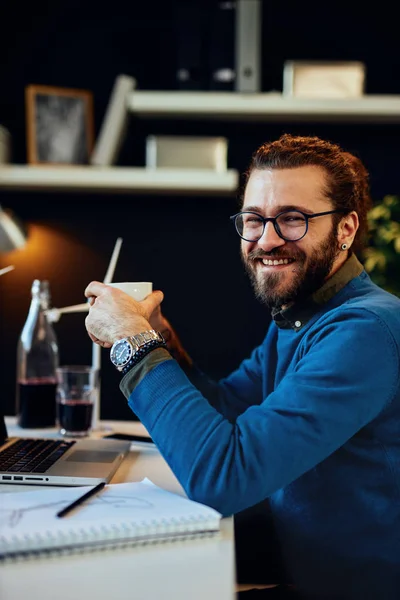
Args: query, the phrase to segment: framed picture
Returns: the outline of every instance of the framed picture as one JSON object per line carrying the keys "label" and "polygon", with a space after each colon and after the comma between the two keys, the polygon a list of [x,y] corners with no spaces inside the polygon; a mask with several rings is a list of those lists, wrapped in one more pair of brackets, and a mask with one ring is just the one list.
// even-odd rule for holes
{"label": "framed picture", "polygon": [[74,89],[51,87],[39,85],[29,85],[25,89],[27,132],[27,161],[31,164],[88,164],[90,155],[93,149],[94,137],[93,97],[91,91]]}
{"label": "framed picture", "polygon": [[358,61],[345,61],[341,62],[329,61],[286,61],[284,65],[283,78],[283,94],[290,96],[308,98],[354,98],[362,96],[364,92],[365,82],[365,75],[366,69],[364,64]]}

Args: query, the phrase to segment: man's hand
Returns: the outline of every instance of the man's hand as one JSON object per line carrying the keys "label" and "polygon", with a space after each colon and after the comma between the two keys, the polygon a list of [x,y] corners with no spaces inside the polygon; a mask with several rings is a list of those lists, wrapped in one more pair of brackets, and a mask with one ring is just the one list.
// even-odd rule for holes
{"label": "man's hand", "polygon": [[149,323],[150,315],[159,310],[159,306],[163,299],[163,294],[160,290],[149,294],[142,302],[135,301],[132,297],[118,289],[93,280],[85,290],[85,295],[90,301],[89,313],[85,320],[85,326],[92,341],[108,349],[117,340],[125,337],[134,335],[153,328]]}

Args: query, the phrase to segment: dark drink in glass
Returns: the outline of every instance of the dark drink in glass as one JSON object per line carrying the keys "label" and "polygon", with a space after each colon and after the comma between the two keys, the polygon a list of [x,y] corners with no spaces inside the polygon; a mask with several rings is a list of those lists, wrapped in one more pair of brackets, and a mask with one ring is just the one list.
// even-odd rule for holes
{"label": "dark drink in glass", "polygon": [[89,435],[92,428],[93,407],[98,395],[99,387],[99,371],[91,366],[81,365],[68,365],[57,368],[57,379],[58,383],[56,392],[57,400],[57,420],[60,431],[63,436],[78,437]]}
{"label": "dark drink in glass", "polygon": [[63,399],[62,401],[57,403],[57,419],[60,430],[63,435],[68,435],[72,437],[78,437],[88,435],[91,429],[93,409],[93,403],[82,401],[75,399]]}

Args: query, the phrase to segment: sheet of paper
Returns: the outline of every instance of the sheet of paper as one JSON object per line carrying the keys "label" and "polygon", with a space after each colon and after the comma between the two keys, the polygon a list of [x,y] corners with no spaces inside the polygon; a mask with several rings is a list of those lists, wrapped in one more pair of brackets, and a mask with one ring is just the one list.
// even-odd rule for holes
{"label": "sheet of paper", "polygon": [[218,512],[208,507],[162,489],[146,479],[141,482],[125,483],[108,485],[94,497],[90,498],[63,518],[56,517],[56,513],[89,490],[93,486],[86,486],[65,488],[43,488],[42,490],[23,493],[8,493],[0,495],[0,538],[7,538],[15,534],[19,535],[36,531],[44,535],[53,531],[59,532],[82,528],[89,529],[91,523],[104,524],[111,521],[116,524],[123,522],[149,522],[153,519],[173,520],[197,518],[213,519],[221,516]]}

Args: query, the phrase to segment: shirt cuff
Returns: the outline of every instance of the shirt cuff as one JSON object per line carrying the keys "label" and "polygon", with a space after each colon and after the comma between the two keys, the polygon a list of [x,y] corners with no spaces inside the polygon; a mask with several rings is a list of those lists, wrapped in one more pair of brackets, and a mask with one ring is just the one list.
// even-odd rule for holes
{"label": "shirt cuff", "polygon": [[149,372],[159,364],[168,360],[173,360],[169,352],[163,348],[156,348],[150,352],[136,365],[131,368],[125,375],[121,381],[119,386],[121,391],[127,399],[128,399],[135,388]]}

